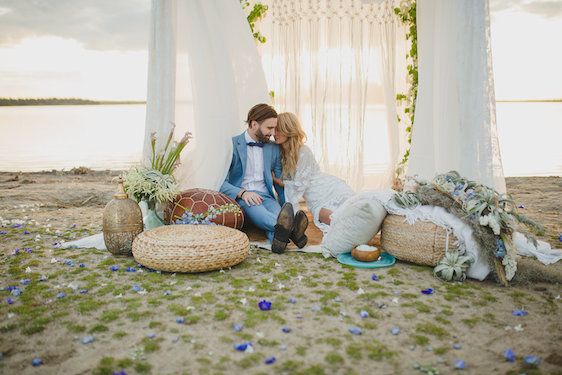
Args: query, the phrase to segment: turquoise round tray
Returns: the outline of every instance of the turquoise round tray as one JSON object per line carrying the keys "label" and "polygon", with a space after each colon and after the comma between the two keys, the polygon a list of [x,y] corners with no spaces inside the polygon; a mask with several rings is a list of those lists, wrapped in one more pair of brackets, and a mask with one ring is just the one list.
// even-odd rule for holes
{"label": "turquoise round tray", "polygon": [[379,268],[392,266],[396,261],[395,257],[384,251],[381,255],[381,259],[377,261],[367,262],[358,261],[351,256],[351,251],[346,253],[338,254],[337,259],[340,263],[348,265],[359,268]]}

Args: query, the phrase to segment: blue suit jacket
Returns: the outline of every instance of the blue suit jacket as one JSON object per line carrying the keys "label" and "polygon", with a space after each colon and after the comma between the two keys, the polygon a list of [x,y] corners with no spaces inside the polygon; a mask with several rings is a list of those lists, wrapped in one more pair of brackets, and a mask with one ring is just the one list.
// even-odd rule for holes
{"label": "blue suit jacket", "polygon": [[[247,147],[244,133],[232,138],[233,146],[233,155],[228,173],[225,180],[221,186],[220,191],[235,200],[241,189],[242,182],[246,171],[247,153]],[[271,172],[274,172],[276,177],[280,178],[282,171],[281,156],[279,146],[272,143],[266,143],[263,148],[264,172],[264,181],[270,195],[274,197],[273,181]],[[284,189],[276,184],[274,189],[277,193],[279,202],[281,205],[285,203]]]}

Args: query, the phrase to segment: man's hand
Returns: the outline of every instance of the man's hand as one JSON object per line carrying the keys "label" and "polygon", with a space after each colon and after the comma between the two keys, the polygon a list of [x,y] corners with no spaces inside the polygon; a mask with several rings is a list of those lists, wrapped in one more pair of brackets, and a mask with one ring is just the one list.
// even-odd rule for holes
{"label": "man's hand", "polygon": [[243,193],[242,197],[241,197],[248,206],[257,205],[258,205],[262,204],[263,200],[263,198],[258,194],[254,192],[247,191]]}

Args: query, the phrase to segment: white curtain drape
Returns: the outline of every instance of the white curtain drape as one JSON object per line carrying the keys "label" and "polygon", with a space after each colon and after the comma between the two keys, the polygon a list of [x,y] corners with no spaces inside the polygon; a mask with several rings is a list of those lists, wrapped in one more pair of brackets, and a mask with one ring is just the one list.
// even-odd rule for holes
{"label": "white curtain drape", "polygon": [[198,187],[217,190],[224,180],[232,154],[231,137],[241,132],[245,127],[244,121],[248,111],[255,104],[269,101],[264,73],[248,23],[238,0],[169,0],[163,1],[153,0],[152,5],[149,53],[149,72],[145,139],[143,156],[145,160],[150,160],[150,133],[157,132],[158,147],[163,147],[173,120],[176,124],[176,138],[181,138],[185,131],[191,131],[194,137],[182,154],[181,163],[175,173],[181,189]]}
{"label": "white curtain drape", "polygon": [[495,112],[495,99],[490,38],[489,4],[487,0],[470,1],[464,0],[417,0],[417,13],[419,74],[419,85],[410,159],[407,174],[430,179],[437,173],[457,170],[460,174],[492,187],[501,192],[505,192],[505,185],[497,135]]}
{"label": "white curtain drape", "polygon": [[268,40],[262,48],[262,59],[270,89],[274,91],[275,105],[278,110],[294,112],[299,116],[308,135],[308,142],[323,170],[344,179],[355,189],[390,186],[395,166],[402,153],[404,133],[398,125],[395,100],[396,92],[405,92],[405,33],[393,10],[395,3],[389,0],[368,1],[364,0],[270,0],[268,17],[260,28]]}

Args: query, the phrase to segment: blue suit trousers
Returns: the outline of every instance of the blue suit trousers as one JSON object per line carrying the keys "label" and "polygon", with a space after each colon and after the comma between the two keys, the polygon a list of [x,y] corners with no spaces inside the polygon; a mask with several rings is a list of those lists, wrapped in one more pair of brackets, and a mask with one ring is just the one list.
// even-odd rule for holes
{"label": "blue suit trousers", "polygon": [[236,201],[241,207],[244,213],[251,221],[255,225],[266,232],[267,237],[270,242],[272,242],[278,215],[281,209],[281,207],[276,199],[267,193],[263,193],[258,191],[253,191],[263,198],[262,204],[249,206],[241,199],[237,199]]}

